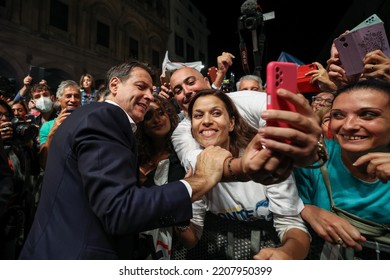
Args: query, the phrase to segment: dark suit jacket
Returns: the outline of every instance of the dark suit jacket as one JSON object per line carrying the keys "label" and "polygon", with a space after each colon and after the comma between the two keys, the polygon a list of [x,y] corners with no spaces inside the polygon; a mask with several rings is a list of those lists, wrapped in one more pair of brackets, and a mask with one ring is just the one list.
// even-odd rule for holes
{"label": "dark suit jacket", "polygon": [[34,222],[20,256],[20,259],[128,259],[137,258],[137,233],[141,231],[188,221],[192,216],[192,202],[185,185],[179,181],[169,183],[167,187],[142,187],[137,185],[137,174],[138,170],[136,141],[130,125],[128,117],[120,107],[104,102],[97,102],[82,107],[74,112],[62,123],[52,140],[45,171],[41,196]]}

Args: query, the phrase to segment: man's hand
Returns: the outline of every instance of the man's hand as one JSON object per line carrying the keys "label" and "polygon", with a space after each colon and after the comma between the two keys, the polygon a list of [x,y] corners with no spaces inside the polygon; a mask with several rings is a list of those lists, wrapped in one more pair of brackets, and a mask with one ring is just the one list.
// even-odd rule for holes
{"label": "man's hand", "polygon": [[224,52],[219,56],[217,58],[217,69],[223,73],[226,74],[226,73],[231,65],[233,64],[233,59],[236,57],[230,53],[226,52]]}
{"label": "man's hand", "polygon": [[159,96],[164,98],[168,100],[170,100],[173,96],[173,94],[171,90],[170,89],[170,83],[166,76],[165,72],[163,72],[160,77],[161,87],[160,86],[160,91],[158,94]]}
{"label": "man's hand", "polygon": [[199,199],[216,185],[222,178],[224,163],[227,158],[232,156],[230,152],[220,147],[216,146],[209,146],[202,151],[198,156],[195,170],[194,175],[190,177],[185,179],[192,187],[192,201],[195,201]]}
{"label": "man's hand", "polygon": [[224,79],[229,68],[233,63],[233,59],[236,57],[230,53],[226,52],[224,52],[219,56],[217,58],[217,68],[215,80],[213,82],[216,87],[219,88],[221,87],[223,83],[223,79]]}

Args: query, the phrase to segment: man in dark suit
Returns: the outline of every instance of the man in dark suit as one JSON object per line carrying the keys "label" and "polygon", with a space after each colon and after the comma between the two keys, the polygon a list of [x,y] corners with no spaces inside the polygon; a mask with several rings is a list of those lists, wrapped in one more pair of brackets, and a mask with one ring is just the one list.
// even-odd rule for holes
{"label": "man in dark suit", "polygon": [[105,102],[96,102],[80,108],[71,114],[61,125],[52,139],[46,166],[40,201],[33,225],[20,255],[20,259],[137,259],[143,257],[138,247],[138,232],[150,229],[188,222],[192,215],[192,203],[212,188],[222,177],[224,160],[232,155],[227,151],[217,147],[208,148],[200,156],[194,175],[183,180],[169,183],[163,187],[144,187],[137,184],[138,169],[136,140],[134,134],[136,123],[142,121],[153,97],[151,72],[145,65],[137,62],[129,62],[112,68],[107,72],[106,83],[110,91]]}

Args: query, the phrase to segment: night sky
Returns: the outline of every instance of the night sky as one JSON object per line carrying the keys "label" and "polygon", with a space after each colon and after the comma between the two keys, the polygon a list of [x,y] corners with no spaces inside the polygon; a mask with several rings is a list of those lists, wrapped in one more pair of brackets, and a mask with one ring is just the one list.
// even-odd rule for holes
{"label": "night sky", "polygon": [[[320,61],[317,57],[324,47],[331,48],[325,44],[347,9],[353,1],[339,1],[332,0],[311,2],[311,6],[303,1],[290,1],[258,0],[263,15],[274,10],[276,19],[265,21],[263,27],[258,25],[257,30],[258,34],[262,30],[266,38],[264,51],[262,57],[263,70],[267,62],[278,59],[281,52],[286,52],[296,57],[306,64],[314,61],[318,61],[324,64],[327,61]],[[207,26],[211,33],[209,37],[209,59],[210,63],[209,67],[216,64],[216,57],[223,51],[227,51],[236,56],[232,70],[236,74],[236,78],[244,74],[241,64],[241,59],[239,49],[238,18],[242,16],[241,9],[244,0],[213,0],[211,8],[210,1],[193,0],[194,5],[207,17]],[[252,55],[252,47],[253,43],[250,30],[243,28],[241,32],[248,50],[250,71],[253,72],[254,68],[254,63]]]}

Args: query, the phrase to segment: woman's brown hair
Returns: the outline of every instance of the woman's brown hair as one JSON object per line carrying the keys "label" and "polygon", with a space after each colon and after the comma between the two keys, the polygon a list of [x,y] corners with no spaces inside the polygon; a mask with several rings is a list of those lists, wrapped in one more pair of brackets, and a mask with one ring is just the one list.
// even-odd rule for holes
{"label": "woman's brown hair", "polygon": [[193,111],[193,107],[195,102],[199,97],[210,96],[214,96],[221,100],[224,103],[230,119],[234,119],[235,123],[234,128],[229,134],[230,140],[230,145],[229,149],[234,156],[238,156],[240,150],[245,149],[248,144],[257,133],[257,129],[252,126],[242,117],[234,103],[231,98],[221,91],[213,89],[206,89],[198,92],[192,99],[189,105],[188,112],[190,118],[192,119]]}

